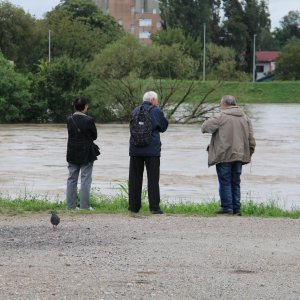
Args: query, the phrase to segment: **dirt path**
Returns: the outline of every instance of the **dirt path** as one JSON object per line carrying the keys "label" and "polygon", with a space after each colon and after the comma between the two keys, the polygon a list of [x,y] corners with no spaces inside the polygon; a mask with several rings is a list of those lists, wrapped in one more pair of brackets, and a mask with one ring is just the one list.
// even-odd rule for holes
{"label": "dirt path", "polygon": [[53,231],[49,222],[50,214],[8,217],[0,216],[0,299],[300,299],[300,220],[229,217],[206,218],[162,215],[136,218],[122,215],[64,215],[57,231]]}

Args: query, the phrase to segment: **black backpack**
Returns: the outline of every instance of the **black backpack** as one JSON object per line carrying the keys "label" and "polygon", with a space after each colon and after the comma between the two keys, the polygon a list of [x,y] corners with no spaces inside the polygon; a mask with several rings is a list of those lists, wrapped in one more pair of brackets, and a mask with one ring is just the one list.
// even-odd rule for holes
{"label": "black backpack", "polygon": [[133,139],[134,145],[140,147],[146,146],[150,144],[152,140],[152,124],[150,114],[151,109],[155,106],[151,106],[147,111],[144,107],[145,106],[140,106],[133,116],[130,122],[130,132]]}

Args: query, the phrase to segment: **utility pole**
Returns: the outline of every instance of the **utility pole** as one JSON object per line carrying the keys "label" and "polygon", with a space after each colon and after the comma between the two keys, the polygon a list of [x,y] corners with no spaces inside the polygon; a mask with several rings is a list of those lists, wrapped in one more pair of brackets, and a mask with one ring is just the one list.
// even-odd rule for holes
{"label": "utility pole", "polygon": [[203,81],[205,81],[206,70],[205,69],[206,53],[206,23],[204,23],[203,26]]}
{"label": "utility pole", "polygon": [[48,59],[50,63],[51,59],[51,31],[49,28],[49,36],[48,40],[49,40],[48,50],[49,58]]}
{"label": "utility pole", "polygon": [[255,76],[256,64],[255,66],[256,62],[256,34],[254,34],[253,39],[253,77],[252,81],[255,82]]}

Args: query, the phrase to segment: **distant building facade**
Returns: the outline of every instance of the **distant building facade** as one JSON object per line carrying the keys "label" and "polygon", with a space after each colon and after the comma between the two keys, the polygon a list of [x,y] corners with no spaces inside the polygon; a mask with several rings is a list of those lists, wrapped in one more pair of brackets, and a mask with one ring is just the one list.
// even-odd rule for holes
{"label": "distant building facade", "polygon": [[109,14],[114,17],[123,28],[127,32],[131,32],[143,42],[146,43],[151,43],[150,37],[151,33],[157,32],[161,27],[161,21],[159,7],[159,0],[93,0],[103,11],[105,13]]}
{"label": "distant building facade", "polygon": [[256,79],[258,80],[264,77],[269,74],[273,73],[276,67],[276,60],[281,52],[275,51],[257,51],[256,54],[256,69],[257,77]]}

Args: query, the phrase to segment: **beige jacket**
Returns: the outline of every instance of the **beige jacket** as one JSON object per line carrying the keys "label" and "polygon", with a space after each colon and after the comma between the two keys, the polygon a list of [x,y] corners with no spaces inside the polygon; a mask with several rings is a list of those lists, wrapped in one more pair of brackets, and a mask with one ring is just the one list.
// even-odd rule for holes
{"label": "beige jacket", "polygon": [[232,106],[224,110],[220,113],[209,119],[204,122],[201,128],[203,133],[211,133],[212,135],[208,151],[208,165],[211,166],[220,163],[226,162],[241,161],[245,164],[250,162],[251,157],[254,152],[256,144],[250,119],[246,116],[242,109],[236,106]]}

